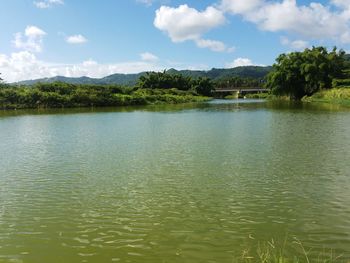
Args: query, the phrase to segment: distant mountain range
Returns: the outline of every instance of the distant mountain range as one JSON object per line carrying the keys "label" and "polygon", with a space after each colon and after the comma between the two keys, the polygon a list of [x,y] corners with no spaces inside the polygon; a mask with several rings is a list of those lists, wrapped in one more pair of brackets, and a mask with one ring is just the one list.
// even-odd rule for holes
{"label": "distant mountain range", "polygon": [[[232,77],[240,77],[263,78],[271,71],[271,67],[253,66],[244,66],[228,69],[218,69],[214,68],[208,71],[184,70],[179,70],[171,69],[167,70],[167,73],[172,74],[180,74],[185,76],[198,77],[207,77],[213,80]],[[117,84],[121,85],[132,86],[136,84],[140,76],[145,75],[146,72],[135,74],[115,74],[111,75],[101,78],[95,78],[85,77],[73,78],[58,76],[50,78],[45,78],[32,80],[28,80],[15,83],[21,85],[32,85],[39,82],[43,83],[62,82],[73,84]]]}

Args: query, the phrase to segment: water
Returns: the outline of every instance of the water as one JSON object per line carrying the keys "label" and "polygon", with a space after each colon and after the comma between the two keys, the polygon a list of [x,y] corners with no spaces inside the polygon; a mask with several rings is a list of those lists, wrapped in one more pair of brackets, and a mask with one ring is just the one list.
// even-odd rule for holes
{"label": "water", "polygon": [[92,110],[86,109],[39,111],[2,111],[0,117],[0,262],[48,263],[75,262],[237,262],[245,255],[254,254],[258,247],[269,242],[278,246],[286,240],[285,250],[287,255],[303,256],[299,240],[312,259],[332,252],[346,261],[350,259],[350,111],[335,106],[304,104],[299,105],[249,100],[215,101],[206,104]]}

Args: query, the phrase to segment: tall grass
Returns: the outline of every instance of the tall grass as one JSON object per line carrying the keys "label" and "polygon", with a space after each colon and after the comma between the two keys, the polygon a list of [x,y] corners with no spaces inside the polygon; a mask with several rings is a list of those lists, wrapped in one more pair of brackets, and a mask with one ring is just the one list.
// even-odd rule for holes
{"label": "tall grass", "polygon": [[268,98],[270,94],[268,93],[256,93],[254,94],[247,94],[244,96],[245,98],[256,99],[264,99]]}
{"label": "tall grass", "polygon": [[331,100],[338,99],[346,99],[350,100],[350,87],[346,88],[335,88],[327,90],[323,90],[313,95],[312,98],[319,99]]}
{"label": "tall grass", "polygon": [[[232,258],[232,263],[301,263],[350,263],[350,258],[346,259],[342,254],[338,254],[331,250],[324,250],[318,253],[313,251],[310,249],[306,249],[302,242],[296,238],[289,240],[286,237],[282,243],[278,243],[273,240],[265,242],[258,243],[257,247],[253,248],[244,249],[239,257]],[[295,251],[294,254],[290,251],[292,250]]]}
{"label": "tall grass", "polygon": [[350,106],[350,87],[344,87],[340,88],[335,88],[327,90],[323,90],[316,93],[310,97],[307,97],[303,98],[303,101],[310,102],[318,102],[333,103],[340,104],[348,106]]}

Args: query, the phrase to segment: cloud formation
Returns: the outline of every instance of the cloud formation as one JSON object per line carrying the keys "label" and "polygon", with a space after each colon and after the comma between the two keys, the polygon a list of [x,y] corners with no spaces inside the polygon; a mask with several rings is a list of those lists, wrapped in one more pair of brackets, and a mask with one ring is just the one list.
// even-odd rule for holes
{"label": "cloud formation", "polygon": [[137,2],[144,4],[147,6],[151,6],[153,4],[154,0],[137,0]]}
{"label": "cloud formation", "polygon": [[196,39],[195,42],[198,47],[203,48],[207,48],[215,52],[226,52],[230,53],[234,51],[236,49],[233,47],[229,48],[223,42],[215,40],[203,39]]}
{"label": "cloud formation", "polygon": [[24,33],[19,32],[14,35],[14,38],[13,43],[16,48],[34,52],[41,52],[43,47],[43,38],[46,34],[47,33],[38,27],[34,26],[27,26]]}
{"label": "cloud formation", "polygon": [[159,58],[155,55],[149,52],[143,52],[145,53],[141,53],[140,56],[143,61],[148,61],[152,62],[153,60],[153,62],[159,60]]}
{"label": "cloud formation", "polygon": [[200,11],[185,4],[175,8],[174,7],[162,6],[156,11],[156,15],[154,21],[154,26],[158,29],[166,33],[174,43],[178,43],[186,41],[194,41],[199,48],[208,48],[214,51],[219,52],[232,51],[232,49],[226,46],[223,42],[215,40],[203,39],[203,35],[212,29],[220,26],[226,23],[226,19],[223,12],[212,6],[207,7],[204,11]]}
{"label": "cloud formation", "polygon": [[245,20],[256,24],[261,30],[273,32],[286,32],[295,34],[306,39],[328,40],[330,39],[344,43],[350,43],[349,33],[350,29],[349,25],[350,21],[350,0],[331,0],[329,5],[324,5],[320,3],[313,2],[308,5],[298,5],[296,0],[269,1],[265,0],[222,0],[220,7],[223,12],[242,16]]}
{"label": "cloud formation", "polygon": [[328,4],[323,4],[319,2],[312,2],[307,5],[298,5],[297,0],[221,0],[220,4],[208,6],[205,10],[200,11],[187,5],[181,5],[177,7],[161,6],[156,12],[154,23],[155,27],[167,34],[174,43],[184,42],[189,40],[194,42],[199,48],[208,48],[213,51],[220,52],[227,52],[233,50],[220,41],[202,38],[204,34],[225,24],[227,15],[241,16],[244,20],[255,24],[261,31],[278,32],[284,32],[298,38],[298,40],[280,43],[294,49],[299,50],[308,46],[310,41],[329,41],[344,44],[350,44],[350,0],[329,0]]}
{"label": "cloud formation", "polygon": [[255,64],[249,59],[247,58],[238,58],[233,61],[234,62],[228,63],[226,64],[226,68],[233,68],[243,66],[250,66]]}
{"label": "cloud formation", "polygon": [[180,6],[176,8],[165,6],[160,7],[156,12],[156,16],[154,22],[155,27],[164,32],[167,33],[173,42],[182,42],[188,40],[194,40],[198,39],[205,33],[211,29],[219,26],[224,24],[226,20],[222,12],[213,7],[209,6],[205,10],[201,12],[185,4]]}
{"label": "cloud formation", "polygon": [[281,36],[280,41],[282,45],[290,47],[291,49],[300,51],[303,50],[309,46],[309,42],[301,40],[294,40],[292,41],[290,40],[286,37],[282,37]]}
{"label": "cloud formation", "polygon": [[70,44],[83,44],[87,42],[88,41],[83,35],[79,34],[75,35],[69,36],[66,38],[66,42]]}
{"label": "cloud formation", "polygon": [[42,9],[46,9],[52,7],[56,5],[63,5],[64,3],[64,1],[62,0],[45,0],[41,1],[35,1],[33,2],[36,7]]}

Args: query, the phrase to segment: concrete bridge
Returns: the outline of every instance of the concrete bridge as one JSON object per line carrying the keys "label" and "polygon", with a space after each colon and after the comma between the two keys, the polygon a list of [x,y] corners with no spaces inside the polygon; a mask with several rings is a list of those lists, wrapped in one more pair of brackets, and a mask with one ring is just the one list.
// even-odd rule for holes
{"label": "concrete bridge", "polygon": [[228,88],[218,89],[214,90],[214,94],[220,97],[223,97],[229,95],[237,94],[238,97],[242,97],[247,94],[253,94],[260,93],[264,93],[269,91],[268,89],[260,88],[242,88],[236,87],[234,88]]}
{"label": "concrete bridge", "polygon": [[217,89],[214,91],[219,93],[222,92],[231,92],[248,93],[259,93],[266,92],[270,91],[268,89],[260,88],[226,88],[222,89]]}

